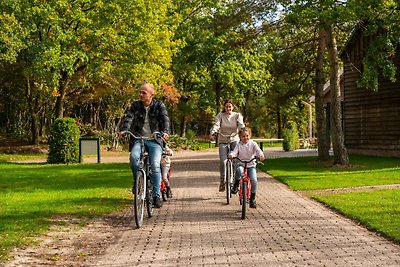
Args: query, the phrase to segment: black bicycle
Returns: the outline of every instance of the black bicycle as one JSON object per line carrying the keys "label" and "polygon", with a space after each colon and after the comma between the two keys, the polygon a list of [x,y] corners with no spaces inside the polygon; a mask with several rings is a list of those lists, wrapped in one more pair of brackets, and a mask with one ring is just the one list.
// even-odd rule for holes
{"label": "black bicycle", "polygon": [[[231,190],[232,190],[234,175],[234,169],[232,160],[228,159],[227,158],[224,162],[224,180],[226,188],[226,196],[227,204],[230,204],[230,199],[232,196]],[[224,137],[229,137],[229,138],[233,137],[238,134],[236,133],[232,133],[228,135],[226,135],[220,132],[216,133]],[[230,144],[229,142],[227,148],[228,149],[227,154],[228,155],[229,155],[231,151]]]}
{"label": "black bicycle", "polygon": [[151,171],[148,154],[145,150],[144,139],[145,141],[146,137],[134,135],[131,131],[126,131],[121,134],[128,134],[132,137],[136,139],[140,142],[141,150],[139,161],[139,168],[136,174],[134,182],[134,186],[132,190],[134,197],[133,206],[135,221],[138,228],[142,227],[144,215],[144,208],[146,205],[147,213],[149,218],[153,216],[153,209],[152,192],[153,186],[151,180]]}

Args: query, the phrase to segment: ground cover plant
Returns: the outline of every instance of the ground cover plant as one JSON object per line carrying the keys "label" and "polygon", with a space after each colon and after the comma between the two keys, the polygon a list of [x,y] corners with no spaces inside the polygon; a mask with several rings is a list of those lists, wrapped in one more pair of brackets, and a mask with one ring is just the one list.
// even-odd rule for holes
{"label": "ground cover plant", "polygon": [[[365,156],[351,156],[351,166],[335,167],[330,163],[318,163],[314,157],[267,159],[260,167],[276,178],[289,186],[292,190],[301,190],[315,199],[336,210],[348,217],[357,221],[369,228],[386,236],[400,243],[400,190],[398,186],[400,183],[400,159],[394,158],[371,157]],[[380,186],[385,186],[391,189],[380,189]]]}
{"label": "ground cover plant", "polygon": [[11,249],[16,246],[24,246],[34,242],[34,237],[48,229],[51,224],[57,223],[56,217],[69,217],[78,218],[78,222],[83,223],[92,217],[110,213],[124,208],[131,200],[130,190],[132,183],[132,177],[128,163],[56,165],[42,164],[28,164],[6,163],[2,162],[0,166],[0,260],[6,260]]}

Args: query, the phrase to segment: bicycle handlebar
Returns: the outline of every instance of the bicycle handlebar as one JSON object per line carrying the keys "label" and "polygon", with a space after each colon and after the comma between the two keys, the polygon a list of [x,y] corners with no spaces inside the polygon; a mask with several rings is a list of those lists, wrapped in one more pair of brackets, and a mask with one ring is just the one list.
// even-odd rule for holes
{"label": "bicycle handlebar", "polygon": [[[121,134],[127,136],[125,135],[130,135],[132,137],[136,139],[150,139],[150,137],[146,137],[139,135],[141,136],[137,136],[130,131],[122,131]],[[153,137],[158,137],[162,138],[165,143],[167,141],[163,138],[163,134],[160,132],[156,131],[152,133]]]}
{"label": "bicycle handlebar", "polygon": [[233,157],[232,159],[236,159],[243,163],[247,164],[251,162],[256,161],[256,164],[259,164],[257,163],[263,164],[263,162],[259,160],[259,159],[258,157],[254,157],[251,159],[247,161],[243,160],[241,160],[241,159],[237,157]]}
{"label": "bicycle handlebar", "polygon": [[235,132],[234,132],[230,134],[224,134],[220,132],[217,132],[212,135],[220,135],[224,137],[233,137],[237,135],[239,133]]}

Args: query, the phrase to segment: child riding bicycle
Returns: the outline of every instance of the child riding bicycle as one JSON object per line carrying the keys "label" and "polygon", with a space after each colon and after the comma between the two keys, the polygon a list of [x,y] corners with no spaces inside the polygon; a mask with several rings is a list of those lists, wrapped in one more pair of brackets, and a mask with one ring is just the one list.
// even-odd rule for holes
{"label": "child riding bicycle", "polygon": [[[239,131],[239,135],[240,141],[232,152],[228,156],[229,159],[236,157],[244,161],[248,161],[257,156],[262,162],[265,158],[263,152],[259,147],[256,142],[250,139],[251,137],[251,128],[246,127]],[[248,172],[251,182],[250,208],[256,208],[256,200],[255,200],[257,188],[257,184],[256,163],[250,162],[247,166]],[[235,174],[235,181],[232,190],[232,194],[236,194],[238,190],[239,184],[241,178],[244,174],[244,166],[238,162]]]}
{"label": "child riding bicycle", "polygon": [[161,165],[162,179],[164,182],[166,186],[166,194],[168,198],[172,198],[172,192],[170,187],[170,183],[168,178],[168,174],[170,169],[171,164],[171,160],[170,157],[173,156],[173,151],[166,145],[165,144],[164,151],[161,161]]}

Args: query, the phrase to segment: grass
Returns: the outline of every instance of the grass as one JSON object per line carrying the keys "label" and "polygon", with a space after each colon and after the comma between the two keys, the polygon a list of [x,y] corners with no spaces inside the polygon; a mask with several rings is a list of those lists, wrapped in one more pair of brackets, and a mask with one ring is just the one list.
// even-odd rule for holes
{"label": "grass", "polygon": [[124,208],[130,202],[131,196],[129,189],[133,182],[128,163],[67,165],[31,164],[0,163],[0,260],[6,260],[11,249],[15,247],[21,247],[31,244],[36,236],[46,231],[53,224],[58,223],[54,219],[60,216],[79,218],[79,223],[83,223],[92,217],[110,213]]}
{"label": "grass", "polygon": [[29,160],[36,159],[42,159],[47,160],[47,154],[0,154],[0,162],[19,161]]}
{"label": "grass", "polygon": [[317,162],[315,157],[290,158],[270,159],[265,161],[260,167],[279,180],[286,184],[293,190],[303,190],[308,191],[313,198],[338,211],[346,216],[359,222],[369,228],[399,243],[400,243],[400,189],[393,189],[366,191],[355,191],[343,193],[328,194],[313,190],[345,188],[350,188],[366,186],[374,186],[396,184],[400,184],[400,159],[396,158],[388,158],[361,156],[351,156],[350,162],[353,166],[345,168],[332,167],[331,164],[322,164]]}
{"label": "grass", "polygon": [[375,231],[400,243],[400,190],[393,190],[382,190],[334,194],[326,195],[314,195],[314,198],[332,208],[364,225],[368,228]]}
{"label": "grass", "polygon": [[382,158],[362,156],[352,156],[351,161],[352,167],[345,168],[333,167],[329,164],[321,164],[316,161],[316,157],[283,158],[273,159],[268,159],[263,163],[266,165],[259,165],[259,168],[263,169],[282,182],[286,184],[293,190],[310,190],[353,187],[362,186],[382,185],[391,184],[400,184],[400,159],[392,158]]}

